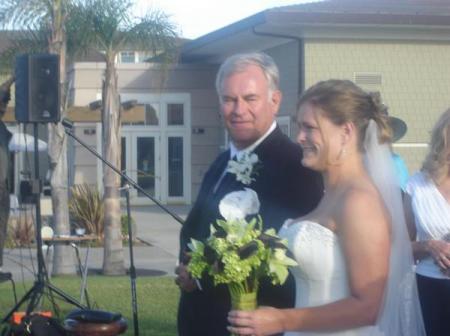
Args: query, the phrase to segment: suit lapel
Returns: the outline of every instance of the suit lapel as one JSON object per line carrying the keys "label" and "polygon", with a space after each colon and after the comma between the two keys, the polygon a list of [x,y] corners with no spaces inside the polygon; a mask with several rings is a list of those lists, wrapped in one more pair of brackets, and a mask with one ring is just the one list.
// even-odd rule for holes
{"label": "suit lapel", "polygon": [[[208,180],[205,182],[199,195],[199,199],[201,197],[203,199],[210,197],[213,193],[214,188],[227,165],[230,154],[229,149],[227,151],[221,154],[211,168],[210,172],[208,175]],[[202,203],[198,199],[197,203]]]}

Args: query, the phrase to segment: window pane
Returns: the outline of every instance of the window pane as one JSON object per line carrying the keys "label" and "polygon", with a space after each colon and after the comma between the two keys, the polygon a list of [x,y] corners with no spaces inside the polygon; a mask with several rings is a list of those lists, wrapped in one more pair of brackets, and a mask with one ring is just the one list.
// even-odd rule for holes
{"label": "window pane", "polygon": [[168,137],[168,163],[169,191],[168,193],[170,197],[183,196],[183,137]]}
{"label": "window pane", "polygon": [[158,125],[159,123],[159,117],[158,112],[153,106],[149,104],[145,104],[145,124],[148,125]]}
{"label": "window pane", "polygon": [[[137,176],[137,180],[138,185],[144,189],[148,193],[153,196],[155,196],[155,142],[153,137],[137,137],[137,165],[138,169]],[[142,192],[138,192],[138,196],[144,196]]]}
{"label": "window pane", "polygon": [[168,115],[167,117],[168,121],[168,125],[183,125],[184,123],[184,105],[182,104],[168,104],[167,107]]}
{"label": "window pane", "polygon": [[135,55],[134,51],[124,51],[120,53],[120,62],[123,63],[135,63]]}

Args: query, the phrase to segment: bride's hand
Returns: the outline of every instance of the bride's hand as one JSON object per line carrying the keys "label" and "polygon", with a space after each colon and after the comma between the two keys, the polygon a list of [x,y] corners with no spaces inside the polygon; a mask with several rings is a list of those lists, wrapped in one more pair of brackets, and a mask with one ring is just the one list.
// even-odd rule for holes
{"label": "bride's hand", "polygon": [[270,335],[283,332],[283,329],[281,311],[275,308],[269,307],[261,307],[254,311],[237,311],[235,310],[228,313],[228,321],[232,325],[228,327],[228,331],[235,334],[242,335],[262,336],[266,335]]}
{"label": "bride's hand", "polygon": [[443,240],[427,240],[427,249],[429,253],[434,260],[437,265],[444,271],[450,269],[450,243]]}

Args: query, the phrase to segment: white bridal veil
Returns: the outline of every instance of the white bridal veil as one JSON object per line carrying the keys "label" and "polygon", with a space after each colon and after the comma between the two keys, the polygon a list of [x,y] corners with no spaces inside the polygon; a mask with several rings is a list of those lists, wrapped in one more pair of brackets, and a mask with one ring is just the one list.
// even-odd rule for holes
{"label": "white bridal veil", "polygon": [[425,335],[420,305],[417,291],[411,246],[404,217],[401,192],[397,182],[390,149],[387,144],[380,145],[378,139],[378,127],[374,120],[370,120],[367,130],[364,143],[366,168],[382,196],[391,216],[391,249],[389,275],[385,290],[383,306],[377,321],[378,333],[387,336],[420,336]]}

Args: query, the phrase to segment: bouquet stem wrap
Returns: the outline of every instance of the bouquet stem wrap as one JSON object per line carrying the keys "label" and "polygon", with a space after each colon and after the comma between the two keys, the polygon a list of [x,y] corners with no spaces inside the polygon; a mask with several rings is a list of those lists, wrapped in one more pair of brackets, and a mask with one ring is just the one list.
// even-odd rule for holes
{"label": "bouquet stem wrap", "polygon": [[235,293],[234,295],[230,291],[231,297],[232,310],[243,310],[248,311],[255,310],[257,307],[257,292],[243,293]]}
{"label": "bouquet stem wrap", "polygon": [[[246,288],[242,284],[230,283],[228,287],[231,299],[231,309],[236,310],[251,311],[257,309],[257,294],[258,286],[248,292],[248,288]],[[238,336],[240,335],[232,333],[231,336]]]}
{"label": "bouquet stem wrap", "polygon": [[257,308],[257,298],[258,284],[258,280],[252,277],[251,281],[251,286],[248,285],[247,280],[242,283],[228,283],[228,289],[230,294],[231,300],[232,310],[253,310]]}

